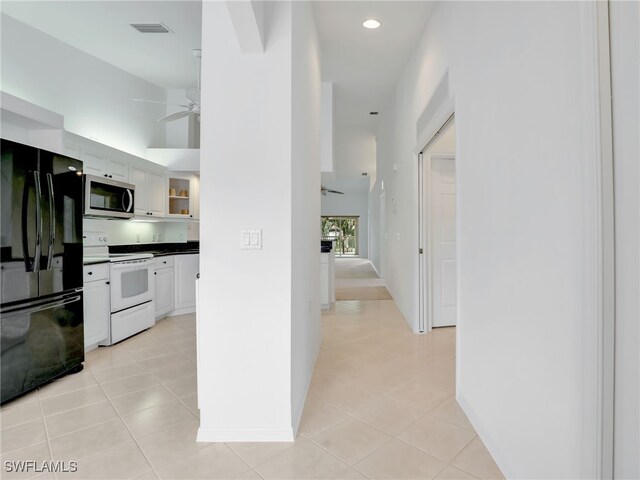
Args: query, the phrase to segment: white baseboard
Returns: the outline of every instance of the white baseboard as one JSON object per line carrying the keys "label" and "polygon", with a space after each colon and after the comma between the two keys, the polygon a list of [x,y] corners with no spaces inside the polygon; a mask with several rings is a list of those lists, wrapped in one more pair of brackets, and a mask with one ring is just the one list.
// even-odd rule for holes
{"label": "white baseboard", "polygon": [[204,428],[200,427],[198,430],[197,439],[198,442],[291,442],[295,441],[294,433],[292,428]]}
{"label": "white baseboard", "polygon": [[165,317],[170,317],[182,315],[195,313],[196,312],[196,308],[195,306],[193,307],[186,308],[174,310],[166,314]]}
{"label": "white baseboard", "polygon": [[293,406],[292,419],[292,427],[294,438],[297,434],[299,426],[308,394],[309,387],[311,382],[314,369],[321,346],[322,341],[320,337],[320,340],[315,348],[315,352],[313,364],[311,370],[304,394],[301,399],[301,401],[297,405]]}
{"label": "white baseboard", "polygon": [[376,273],[377,275],[380,279],[384,280],[380,274],[374,263],[371,260],[370,263],[372,267]]}
{"label": "white baseboard", "polygon": [[504,475],[506,479],[512,479],[519,478],[515,474],[505,455],[493,438],[487,431],[484,425],[464,397],[458,390],[456,397],[459,404],[473,426],[476,432],[485,445],[487,449]]}

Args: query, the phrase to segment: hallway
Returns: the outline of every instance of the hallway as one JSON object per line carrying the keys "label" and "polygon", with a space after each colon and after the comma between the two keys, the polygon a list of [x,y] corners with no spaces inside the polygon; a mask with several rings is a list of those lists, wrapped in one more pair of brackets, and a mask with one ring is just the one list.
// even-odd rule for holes
{"label": "hallway", "polygon": [[[455,400],[455,328],[434,330],[431,334],[419,336],[412,334],[393,300],[353,300],[337,302],[335,308],[323,314],[323,341],[314,372],[296,446],[256,470],[267,478],[362,478],[357,473],[376,479],[420,479],[427,478],[450,479],[489,479],[504,478]],[[350,465],[357,472],[340,465],[335,457]]]}
{"label": "hallway", "polygon": [[391,300],[392,298],[385,286],[383,279],[380,279],[372,264],[368,259],[359,257],[351,258],[339,257],[335,259],[335,276],[336,300]]}

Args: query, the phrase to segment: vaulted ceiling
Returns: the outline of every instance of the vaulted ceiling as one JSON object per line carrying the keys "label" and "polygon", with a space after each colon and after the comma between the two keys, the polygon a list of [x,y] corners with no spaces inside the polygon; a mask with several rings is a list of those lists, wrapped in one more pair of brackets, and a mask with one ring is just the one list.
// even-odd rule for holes
{"label": "vaulted ceiling", "polygon": [[[423,32],[434,3],[429,1],[314,1],[313,6],[322,48],[322,80],[334,82],[334,138],[335,172],[323,175],[323,183],[339,190],[367,192],[370,178],[362,176],[362,172],[375,175],[375,139],[377,124],[384,111],[395,83]],[[196,65],[191,51],[201,46],[201,1],[184,0],[68,1],[13,1],[2,0],[0,7],[3,12],[91,55],[164,88],[187,88],[196,84]],[[130,23],[162,23],[172,31],[168,34],[142,34],[131,27]],[[373,30],[364,29],[362,22],[369,17],[381,21],[380,28]],[[380,112],[378,116],[369,115],[372,110]]]}

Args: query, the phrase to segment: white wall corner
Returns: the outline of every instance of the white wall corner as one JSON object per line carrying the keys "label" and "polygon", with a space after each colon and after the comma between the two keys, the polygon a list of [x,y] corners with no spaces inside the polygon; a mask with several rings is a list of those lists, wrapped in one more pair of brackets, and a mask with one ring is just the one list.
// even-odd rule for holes
{"label": "white wall corner", "polygon": [[264,47],[266,42],[264,12],[264,3],[260,1],[250,0],[231,0],[226,3],[241,51],[245,54],[259,54],[264,53]]}
{"label": "white wall corner", "polygon": [[[304,409],[305,404],[308,397],[308,392],[311,382],[312,376],[309,376],[304,395],[300,399],[301,401],[296,405],[292,405],[292,429],[294,440],[297,435],[301,419]],[[315,350],[314,359],[312,365],[316,366],[315,365],[319,354],[322,341],[319,338]]]}
{"label": "white wall corner", "polygon": [[333,82],[322,82],[321,87],[321,172],[334,172],[334,152],[333,129]]}
{"label": "white wall corner", "polygon": [[488,432],[488,430],[462,394],[458,389],[456,399],[459,404],[471,423],[480,438],[498,466],[506,479],[520,478],[512,468],[508,461],[506,456],[492,437]]}

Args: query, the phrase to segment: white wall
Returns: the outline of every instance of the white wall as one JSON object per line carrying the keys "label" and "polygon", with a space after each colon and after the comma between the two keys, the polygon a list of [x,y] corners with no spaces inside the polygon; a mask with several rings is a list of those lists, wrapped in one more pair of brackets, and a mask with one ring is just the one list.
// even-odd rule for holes
{"label": "white wall", "polygon": [[333,125],[333,83],[329,82],[323,82],[321,86],[321,172],[333,172],[334,167]]}
{"label": "white wall", "polygon": [[[369,205],[368,202],[369,197],[367,193],[346,193],[342,195],[329,193],[325,196],[321,196],[321,212],[323,216],[359,216],[358,246],[359,250],[359,256],[367,259],[369,255],[368,246],[369,231],[368,214]],[[318,219],[317,227],[320,232],[320,219]]]}
{"label": "white wall", "polygon": [[441,78],[448,70],[455,101],[457,139],[458,289],[459,308],[457,397],[508,478],[594,478],[596,474],[596,433],[597,257],[597,163],[595,63],[595,5],[588,3],[469,2],[439,4],[432,14],[423,37],[397,85],[379,129],[376,191],[384,180],[387,199],[387,212],[386,285],[411,324],[417,317],[417,150],[417,122]]}
{"label": "white wall", "polygon": [[[188,148],[189,128],[189,118],[187,117],[181,119],[165,123],[166,135],[166,148]],[[165,92],[168,104],[188,105],[190,101],[186,96],[186,91],[183,89],[169,89]],[[184,108],[173,105],[168,105],[164,114],[166,115],[184,110]]]}
{"label": "white wall", "polygon": [[292,249],[292,294],[291,371],[292,423],[295,432],[300,421],[309,384],[321,342],[320,297],[320,231],[318,223],[320,208],[321,94],[320,71],[320,46],[310,2],[293,2],[292,11]]}
{"label": "white wall", "polygon": [[[200,315],[198,319],[200,439],[209,441],[292,440],[295,432],[293,400],[299,405],[310,374],[312,349],[318,341],[319,289],[315,272],[319,267],[317,220],[320,212],[318,201],[319,165],[319,112],[315,113],[320,95],[316,65],[315,38],[306,7],[283,2],[265,4],[265,20],[269,18],[265,54],[242,55],[226,5],[220,2],[203,2],[203,38],[202,109],[211,113],[202,117],[201,170],[201,210],[200,233],[201,244]],[[241,229],[262,229],[263,248],[259,250],[241,250]],[[292,31],[292,17],[304,23]],[[292,367],[292,360],[302,360],[303,364]],[[299,104],[301,96],[309,97]],[[293,39],[302,43],[293,46]]]}
{"label": "white wall", "polygon": [[640,479],[640,261],[638,247],[640,243],[640,159],[640,58],[640,7],[638,2],[615,2],[610,3],[613,116],[613,121],[616,227],[616,347],[615,427],[614,477],[621,479]]}
{"label": "white wall", "polygon": [[164,129],[157,126],[156,119],[165,114],[165,106],[137,103],[130,100],[135,97],[165,101],[165,91],[161,88],[121,70],[62,42],[3,13],[1,19],[1,75],[2,90],[64,116],[66,130],[144,158],[148,146],[164,146]]}

